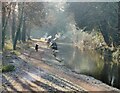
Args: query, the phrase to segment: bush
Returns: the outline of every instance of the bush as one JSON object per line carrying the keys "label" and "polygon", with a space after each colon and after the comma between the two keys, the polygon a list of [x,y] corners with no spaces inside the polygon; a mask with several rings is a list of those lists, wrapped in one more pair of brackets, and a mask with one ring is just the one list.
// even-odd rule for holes
{"label": "bush", "polygon": [[112,55],[114,59],[119,60],[120,60],[120,49],[118,49],[114,52],[113,53]]}
{"label": "bush", "polygon": [[2,67],[2,72],[7,72],[14,71],[15,70],[15,66],[10,64],[8,65],[6,65]]}

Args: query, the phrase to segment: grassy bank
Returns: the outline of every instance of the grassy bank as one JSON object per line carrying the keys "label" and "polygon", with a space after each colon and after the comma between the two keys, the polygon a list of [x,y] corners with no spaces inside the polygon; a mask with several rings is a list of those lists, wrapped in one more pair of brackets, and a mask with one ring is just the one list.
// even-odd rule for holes
{"label": "grassy bank", "polygon": [[16,50],[13,50],[13,46],[11,41],[10,40],[6,41],[4,49],[2,54],[3,58],[2,60],[1,58],[2,62],[1,71],[4,72],[16,71],[15,70],[15,66],[12,64],[13,63],[9,61],[14,57],[17,57],[22,54],[20,53],[25,49],[26,49],[30,48],[31,44],[31,41],[29,41],[25,43],[20,43],[20,41],[17,45],[17,46]]}

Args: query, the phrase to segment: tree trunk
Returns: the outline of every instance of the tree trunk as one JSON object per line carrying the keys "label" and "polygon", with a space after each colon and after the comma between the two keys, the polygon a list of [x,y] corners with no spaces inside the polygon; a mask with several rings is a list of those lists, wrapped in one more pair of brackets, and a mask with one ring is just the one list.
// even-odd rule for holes
{"label": "tree trunk", "polygon": [[[8,8],[7,9],[5,3],[2,3],[2,21],[3,23],[2,23],[2,52],[4,48],[4,44],[5,44],[6,27],[7,27],[8,20],[11,12],[11,9],[10,9],[11,3],[8,5],[9,6],[9,11]],[[8,12],[8,15],[7,15],[7,12]],[[8,11],[7,11],[8,10]],[[7,16],[6,15],[7,15]]]}
{"label": "tree trunk", "polygon": [[110,39],[109,40],[109,35],[107,31],[108,31],[107,27],[107,23],[105,19],[104,21],[101,22],[99,26],[101,32],[103,36],[105,42],[110,48],[111,44]]}
{"label": "tree trunk", "polygon": [[22,36],[22,42],[25,42],[26,40],[26,24],[25,13],[24,12],[23,23]]}
{"label": "tree trunk", "polygon": [[17,40],[22,36],[20,36],[22,24],[23,18],[23,12],[24,6],[22,4],[22,8],[19,20],[19,24],[17,30],[14,41],[13,48],[15,51],[16,49]]}
{"label": "tree trunk", "polygon": [[16,26],[16,20],[15,9],[16,3],[13,3],[13,7],[12,18],[12,42],[14,43],[15,34]]}
{"label": "tree trunk", "polygon": [[31,27],[28,27],[27,34],[28,40],[31,40],[30,33],[31,35]]}
{"label": "tree trunk", "polygon": [[4,47],[4,45],[5,33],[4,28],[6,15],[5,4],[6,3],[2,3],[2,51]]}

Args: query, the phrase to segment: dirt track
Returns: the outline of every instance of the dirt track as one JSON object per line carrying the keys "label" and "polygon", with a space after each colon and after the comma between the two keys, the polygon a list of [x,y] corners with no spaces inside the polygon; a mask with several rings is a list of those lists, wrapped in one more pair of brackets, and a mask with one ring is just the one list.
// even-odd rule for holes
{"label": "dirt track", "polygon": [[[91,77],[75,73],[65,67],[63,63],[56,60],[52,53],[50,49],[47,49],[47,47],[44,43],[38,42],[36,43],[38,43],[40,47],[38,52],[35,52],[33,48],[25,49],[24,49],[19,57],[13,56],[12,57],[9,61],[16,66],[16,71],[3,74],[3,82],[4,90],[7,91],[90,91],[105,91],[105,93],[106,93],[106,91],[120,91],[105,84]],[[34,47],[34,42],[33,45]]]}

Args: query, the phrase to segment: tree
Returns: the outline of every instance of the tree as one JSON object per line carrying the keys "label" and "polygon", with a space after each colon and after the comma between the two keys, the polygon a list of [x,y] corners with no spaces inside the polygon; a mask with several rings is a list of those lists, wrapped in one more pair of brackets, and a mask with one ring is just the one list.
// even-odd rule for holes
{"label": "tree", "polygon": [[[37,26],[41,26],[43,21],[44,20],[41,20],[45,18],[44,14],[44,10],[43,3],[40,2],[39,4],[37,3],[27,3],[23,2],[23,3],[11,2],[13,3],[11,3],[6,2],[2,3],[2,48],[4,48],[5,40],[6,38],[4,37],[7,37],[7,40],[9,35],[11,41],[12,38],[13,48],[14,49],[16,49],[17,42],[19,39],[20,43],[21,41],[24,42],[26,41],[26,36],[27,36],[29,40],[30,38],[31,28],[37,25]],[[11,34],[10,32],[11,30]]]}
{"label": "tree", "polygon": [[117,42],[120,41],[118,27],[118,3],[116,2],[98,2],[94,3],[90,2],[85,2],[83,3],[70,3],[70,12],[74,12],[75,18],[75,22],[76,20],[77,25],[79,28],[83,28],[86,27],[86,31],[88,31],[86,32],[91,31],[88,33],[92,32],[92,29],[97,28],[102,34],[107,45],[110,47],[112,43],[115,46],[113,47],[117,47],[120,43]]}
{"label": "tree", "polygon": [[14,41],[13,48],[15,51],[16,49],[17,40],[21,37],[21,28],[23,19],[23,15],[24,3],[19,6],[20,8],[21,6],[21,13],[18,15],[20,15],[19,20],[19,22],[17,30]]}
{"label": "tree", "polygon": [[12,7],[13,8],[12,15],[12,42],[14,43],[15,34],[16,30],[16,16],[15,11],[16,3],[14,1]]}
{"label": "tree", "polygon": [[3,2],[2,5],[2,51],[4,48],[5,40],[6,30],[8,22],[9,16],[10,18],[11,8],[11,2],[10,4],[8,3]]}
{"label": "tree", "polygon": [[22,42],[25,42],[26,40],[26,17],[24,12],[23,14],[23,23],[22,32],[21,36],[22,34]]}

